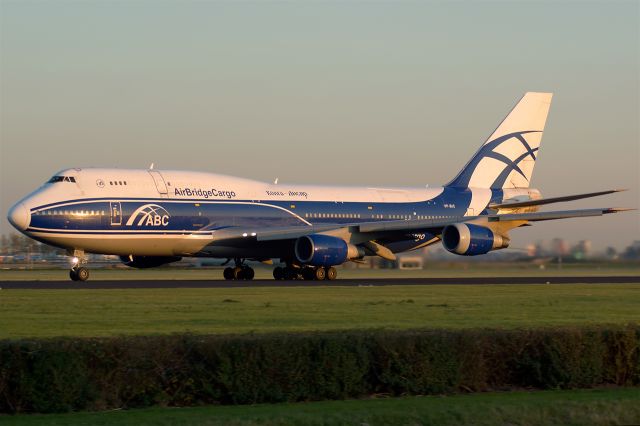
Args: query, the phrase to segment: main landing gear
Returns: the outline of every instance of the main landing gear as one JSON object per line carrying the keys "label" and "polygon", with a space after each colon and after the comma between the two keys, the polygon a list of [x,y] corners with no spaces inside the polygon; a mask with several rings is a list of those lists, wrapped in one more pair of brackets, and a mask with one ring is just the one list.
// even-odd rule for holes
{"label": "main landing gear", "polygon": [[243,259],[234,259],[235,267],[228,267],[224,269],[223,273],[225,280],[252,280],[255,275],[253,268],[243,264]]}
{"label": "main landing gear", "polygon": [[327,280],[335,280],[337,277],[337,271],[335,267],[319,267],[307,266],[301,267],[293,265],[288,265],[285,267],[276,267],[273,271],[274,280],[314,280],[318,281]]}
{"label": "main landing gear", "polygon": [[69,274],[71,280],[76,281],[87,281],[89,277],[89,269],[82,265],[86,265],[87,261],[83,251],[77,250],[73,252],[72,265]]}

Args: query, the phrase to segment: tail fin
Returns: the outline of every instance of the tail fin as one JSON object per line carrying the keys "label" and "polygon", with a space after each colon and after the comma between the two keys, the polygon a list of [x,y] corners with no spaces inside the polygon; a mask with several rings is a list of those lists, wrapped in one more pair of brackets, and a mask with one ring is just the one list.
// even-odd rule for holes
{"label": "tail fin", "polygon": [[527,92],[467,164],[447,186],[487,188],[497,189],[506,188],[528,188],[537,156],[553,93],[545,93]]}

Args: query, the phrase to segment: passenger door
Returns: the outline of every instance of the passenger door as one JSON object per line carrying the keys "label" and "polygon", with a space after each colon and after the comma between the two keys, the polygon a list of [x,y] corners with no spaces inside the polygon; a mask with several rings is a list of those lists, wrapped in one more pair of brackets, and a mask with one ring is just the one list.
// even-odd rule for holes
{"label": "passenger door", "polygon": [[119,202],[110,202],[110,209],[111,225],[114,226],[118,226],[122,224],[122,216],[121,203]]}

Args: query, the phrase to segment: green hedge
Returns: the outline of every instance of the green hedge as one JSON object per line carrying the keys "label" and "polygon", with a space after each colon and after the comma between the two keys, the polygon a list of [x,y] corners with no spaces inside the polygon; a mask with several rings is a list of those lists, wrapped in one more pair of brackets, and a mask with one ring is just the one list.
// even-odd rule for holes
{"label": "green hedge", "polygon": [[502,390],[519,388],[560,389],[610,385],[631,386],[640,385],[640,325],[622,327],[600,327],[523,330],[469,330],[359,331],[307,334],[284,334],[213,336],[192,335],[132,336],[105,338],[63,338],[40,340],[0,340],[0,413],[53,412],[142,407],[157,405],[239,404],[351,398],[374,394],[400,395]]}

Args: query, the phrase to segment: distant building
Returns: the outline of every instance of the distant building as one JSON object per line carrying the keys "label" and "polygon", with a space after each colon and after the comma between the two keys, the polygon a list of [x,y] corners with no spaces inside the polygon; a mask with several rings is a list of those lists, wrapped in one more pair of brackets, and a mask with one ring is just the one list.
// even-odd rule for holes
{"label": "distant building", "polygon": [[402,256],[398,258],[398,268],[403,270],[414,269],[423,269],[423,265],[424,261],[422,256]]}
{"label": "distant building", "polygon": [[551,254],[554,256],[561,257],[569,255],[570,251],[568,242],[566,240],[559,238],[554,238],[551,243]]}
{"label": "distant building", "polygon": [[571,253],[572,257],[578,260],[586,259],[591,256],[592,250],[592,244],[590,240],[581,240],[572,248]]}
{"label": "distant building", "polygon": [[622,255],[623,258],[627,260],[640,260],[640,240],[636,240],[627,247]]}

